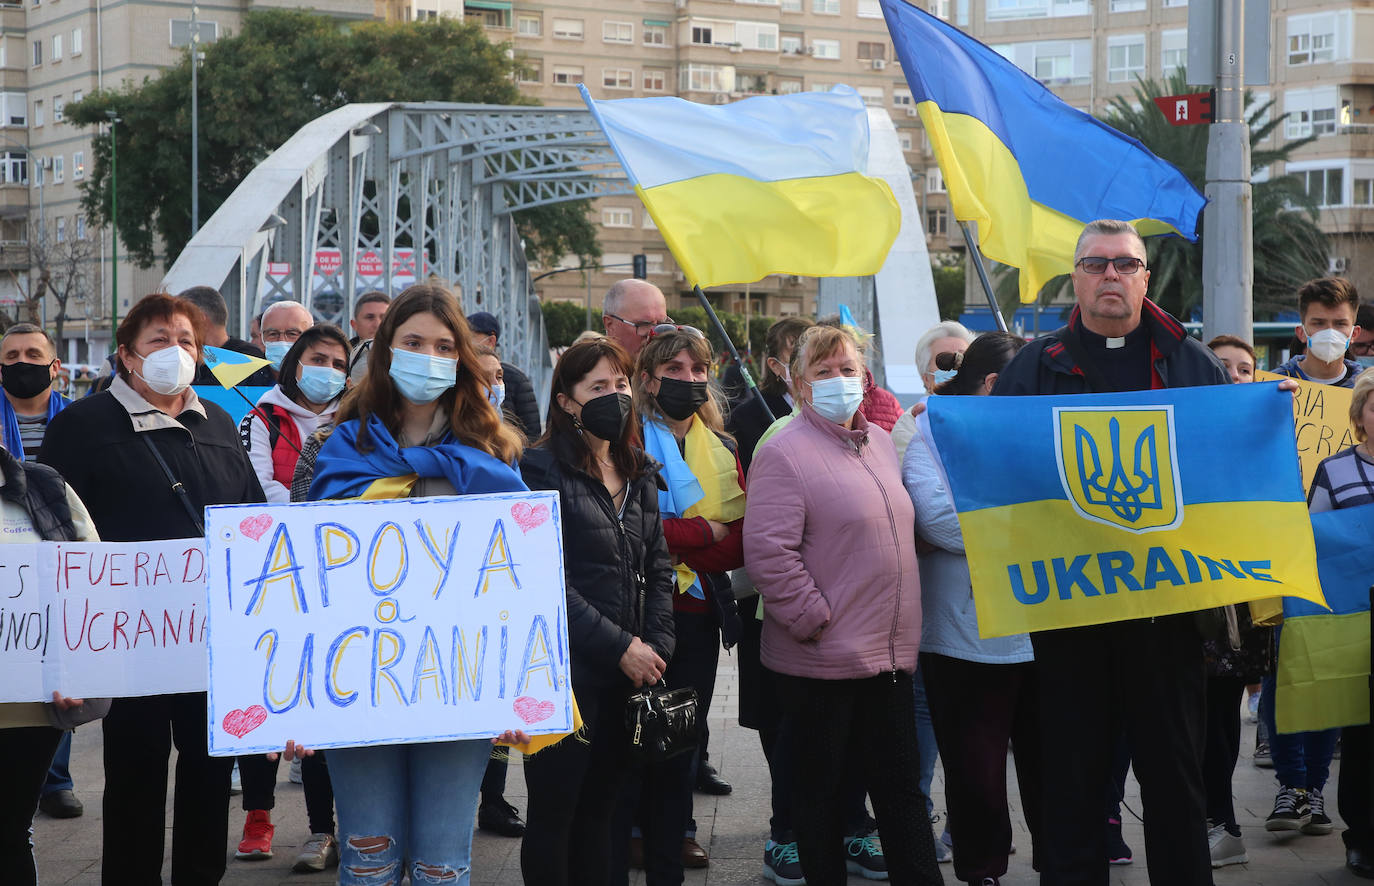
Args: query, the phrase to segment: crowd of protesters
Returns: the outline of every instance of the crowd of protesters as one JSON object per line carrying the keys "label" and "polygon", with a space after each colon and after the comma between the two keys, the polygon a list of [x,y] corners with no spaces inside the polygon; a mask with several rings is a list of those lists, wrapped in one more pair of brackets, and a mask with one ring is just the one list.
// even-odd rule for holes
{"label": "crowd of protesters", "polygon": [[[0,705],[0,749],[12,774],[0,799],[0,870],[6,883],[38,883],[31,842],[34,809],[69,818],[83,813],[67,768],[70,718],[102,718],[105,781],[101,875],[106,885],[162,882],[169,752],[175,747],[170,877],[175,884],[217,884],[227,870],[230,792],[241,790],[246,819],[236,858],[272,858],[279,755],[305,790],[308,832],[295,871],[337,870],[340,884],[469,882],[473,826],[523,841],[519,859],[526,884],[622,884],[637,866],[650,886],[675,886],[711,859],[696,838],[693,792],[728,794],[703,729],[693,752],[646,764],[631,755],[624,708],[631,691],[653,684],[696,690],[699,722],[708,720],[721,650],[737,650],[741,724],[756,730],[769,771],[770,811],[762,874],[779,886],[832,886],[851,874],[901,884],[940,884],[945,861],[959,883],[998,886],[1014,851],[1006,772],[1010,749],[1034,867],[1044,884],[1098,884],[1133,854],[1121,837],[1120,805],[1127,768],[1134,768],[1143,801],[1145,860],[1153,884],[1211,886],[1213,869],[1249,861],[1231,796],[1247,689],[1254,694],[1266,757],[1279,783],[1266,829],[1322,836],[1335,830],[1324,796],[1333,755],[1344,748],[1337,794],[1349,869],[1374,880],[1368,726],[1287,735],[1274,728],[1274,674],[1280,629],[1256,624],[1242,605],[1217,636],[1193,613],[991,639],[980,637],[964,542],[935,442],[918,421],[926,399],[905,411],[870,372],[864,331],[836,320],[783,319],[769,328],[757,393],[732,369],[720,381],[706,333],[670,320],[663,293],[645,280],[621,280],[605,296],[602,333],[585,335],[557,358],[545,417],[530,379],[500,356],[500,321],[486,312],[464,317],[456,295],[434,284],[358,297],[350,337],[294,302],[278,302],[252,321],[259,344],[229,337],[224,299],[209,287],[143,297],[120,323],[110,377],[75,403],[55,391],[61,362],[43,329],[19,323],[0,338],[0,525],[5,543],[62,540],[138,541],[202,536],[205,505],[370,497],[374,480],[410,476],[410,497],[555,489],[561,497],[571,683],[584,728],[535,752],[529,736],[314,750],[291,741],[278,756],[210,757],[206,693]],[[1092,393],[1253,382],[1259,361],[1247,340],[1224,335],[1203,346],[1149,299],[1145,245],[1129,223],[1099,220],[1086,227],[1074,255],[1075,306],[1065,327],[1034,341],[942,321],[912,344],[930,397],[973,397]],[[1308,499],[1314,513],[1374,503],[1374,318],[1346,279],[1323,277],[1297,291],[1299,354],[1275,370],[1294,379],[1352,388],[1352,445],[1321,462]],[[251,380],[268,388],[239,426],[191,385],[211,382],[202,347],[230,348],[267,361]],[[525,750],[526,814],[504,798],[509,745]],[[948,819],[938,835],[930,795],[937,754],[943,761]]]}

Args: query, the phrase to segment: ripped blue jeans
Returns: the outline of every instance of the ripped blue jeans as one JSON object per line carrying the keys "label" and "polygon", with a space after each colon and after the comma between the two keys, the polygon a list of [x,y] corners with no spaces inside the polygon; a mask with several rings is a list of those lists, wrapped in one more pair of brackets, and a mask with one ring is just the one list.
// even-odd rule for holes
{"label": "ripped blue jeans", "polygon": [[492,747],[487,739],[329,749],[329,763],[337,810],[340,859],[339,886],[398,886],[407,872],[413,886],[469,886],[472,834],[481,782]]}

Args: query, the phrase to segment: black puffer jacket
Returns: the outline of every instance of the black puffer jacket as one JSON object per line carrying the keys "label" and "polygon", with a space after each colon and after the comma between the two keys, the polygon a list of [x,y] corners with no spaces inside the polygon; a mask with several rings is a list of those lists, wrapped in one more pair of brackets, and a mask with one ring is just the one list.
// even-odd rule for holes
{"label": "black puffer jacket", "polygon": [[538,401],[528,376],[515,366],[503,362],[502,366],[506,393],[503,409],[506,415],[515,419],[528,440],[533,441],[541,436],[542,430]]}
{"label": "black puffer jacket", "polygon": [[[531,490],[556,490],[560,493],[569,630],[574,685],[580,687],[631,686],[618,664],[634,636],[638,636],[667,661],[674,651],[674,624],[672,610],[673,573],[663,536],[658,504],[657,472],[660,466],[651,460],[650,471],[630,484],[623,519],[618,519],[612,499],[602,483],[574,465],[570,448],[555,438],[544,447],[527,449],[521,462],[522,476]],[[643,614],[639,613],[641,587],[644,594]]]}

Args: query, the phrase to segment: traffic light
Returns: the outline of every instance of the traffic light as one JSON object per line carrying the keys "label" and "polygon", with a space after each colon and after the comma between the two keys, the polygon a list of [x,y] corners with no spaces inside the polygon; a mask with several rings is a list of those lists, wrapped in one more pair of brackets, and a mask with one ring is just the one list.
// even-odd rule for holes
{"label": "traffic light", "polygon": [[633,277],[637,279],[647,279],[647,258],[645,254],[635,254],[632,259]]}

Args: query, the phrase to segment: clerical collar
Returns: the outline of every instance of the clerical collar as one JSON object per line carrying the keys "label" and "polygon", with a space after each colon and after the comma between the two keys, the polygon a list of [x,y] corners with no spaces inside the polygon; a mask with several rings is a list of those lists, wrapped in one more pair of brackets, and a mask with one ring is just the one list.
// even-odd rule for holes
{"label": "clerical collar", "polygon": [[1080,333],[1085,345],[1096,350],[1114,351],[1130,347],[1137,347],[1149,337],[1149,331],[1143,322],[1125,336],[1119,337],[1104,337],[1086,328],[1086,326],[1080,327]]}

